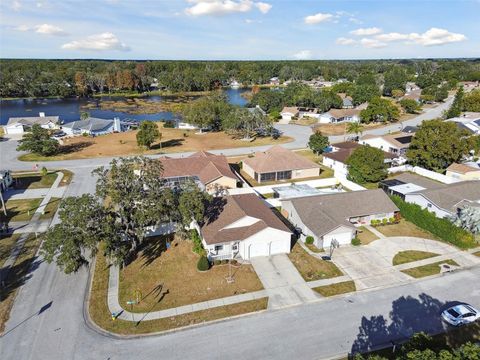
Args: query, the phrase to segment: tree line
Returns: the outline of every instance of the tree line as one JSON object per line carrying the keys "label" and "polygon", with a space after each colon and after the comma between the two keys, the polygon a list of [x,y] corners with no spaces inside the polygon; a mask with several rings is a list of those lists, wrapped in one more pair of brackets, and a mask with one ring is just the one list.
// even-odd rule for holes
{"label": "tree line", "polygon": [[175,92],[184,91],[207,91],[229,83],[233,78],[246,86],[268,83],[271,77],[278,77],[282,82],[288,80],[310,80],[320,77],[328,81],[343,79],[360,84],[370,84],[374,81],[378,86],[382,85],[384,95],[391,95],[393,90],[404,88],[404,83],[415,76],[417,84],[423,88],[432,89],[445,82],[451,85],[461,81],[480,81],[480,63],[479,59],[435,60],[388,60],[324,61],[118,61],[96,60],[52,60],[0,59],[0,97],[87,96],[95,94],[129,91],[143,92],[149,90],[152,85]]}

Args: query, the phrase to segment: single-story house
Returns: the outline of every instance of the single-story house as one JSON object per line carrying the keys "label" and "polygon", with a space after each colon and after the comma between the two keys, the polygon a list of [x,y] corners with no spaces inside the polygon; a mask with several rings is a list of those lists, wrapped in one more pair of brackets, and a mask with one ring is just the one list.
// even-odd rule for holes
{"label": "single-story house", "polygon": [[351,108],[349,109],[332,109],[320,115],[319,119],[319,123],[329,123],[350,122],[360,122],[360,114],[361,110],[357,108]]}
{"label": "single-story house", "polygon": [[349,96],[345,93],[340,93],[336,94],[342,99],[342,108],[345,109],[353,109],[354,107],[353,100],[351,96]]}
{"label": "single-story house", "polygon": [[260,256],[267,256],[284,253],[289,253],[291,248],[292,233],[289,229],[271,210],[260,197],[254,194],[241,194],[215,199],[207,210],[207,216],[203,226],[197,226],[204,247],[210,260],[216,260],[231,259],[237,257],[247,260]]}
{"label": "single-story house", "polygon": [[0,192],[4,192],[12,185],[13,181],[13,179],[10,170],[0,170]]}
{"label": "single-story house", "polygon": [[414,203],[436,214],[436,216],[441,218],[453,216],[457,213],[460,208],[466,205],[471,204],[477,206],[480,204],[480,180],[469,180],[445,185],[439,188],[433,189],[427,189],[405,195],[405,202]]}
{"label": "single-story house", "polygon": [[421,99],[421,96],[422,90],[419,88],[405,93],[404,96],[400,99],[409,99],[414,100],[419,103],[420,103]]}
{"label": "single-story house", "polygon": [[199,128],[199,127],[193,124],[192,124],[185,122],[180,122],[178,123],[178,127],[179,129],[188,130],[198,130]]}
{"label": "single-story house", "polygon": [[7,124],[3,126],[5,134],[22,134],[26,131],[30,129],[35,123],[46,129],[56,129],[60,123],[59,116],[45,116],[45,113],[41,112],[38,117],[12,117],[8,120]]}
{"label": "single-story house", "polygon": [[379,184],[379,188],[383,189],[388,195],[396,195],[400,197],[404,200],[406,195],[410,193],[417,192],[424,190],[438,189],[443,187],[447,185],[416,174],[406,172],[408,173],[403,173],[382,181]]}
{"label": "single-story house", "polygon": [[332,242],[341,245],[350,244],[357,232],[357,227],[363,224],[370,224],[371,220],[380,220],[394,217],[399,210],[386,194],[380,189],[324,195],[313,196],[282,200],[282,213],[301,234],[300,240],[305,241],[307,236],[313,236],[315,245],[319,248],[327,248],[331,246]]}
{"label": "single-story house", "polygon": [[384,151],[399,155],[404,155],[408,148],[413,138],[414,134],[410,133],[399,132],[395,134],[379,135],[366,135],[360,138],[359,142],[363,145],[369,145],[380,149]]}
{"label": "single-story house", "polygon": [[174,158],[164,157],[160,158],[163,168],[163,176],[167,181],[170,186],[174,187],[189,181],[194,181],[201,188],[210,193],[215,193],[219,192],[223,189],[237,188],[238,179],[231,169],[225,156],[221,155],[216,155],[205,151],[201,151],[184,158]]}
{"label": "single-story house", "polygon": [[294,118],[299,116],[299,109],[296,107],[284,107],[281,112],[280,114],[282,118],[282,120],[290,121]]}
{"label": "single-story house", "polygon": [[[355,142],[344,142],[331,145],[332,151],[323,154],[322,164],[334,170],[334,172],[346,175],[348,172],[348,167],[347,163],[346,163],[348,159],[356,149],[365,145],[361,145]],[[385,163],[390,167],[398,164],[401,160],[395,155],[390,153],[384,152],[385,158]]]}
{"label": "single-story house", "polygon": [[319,119],[321,114],[317,111],[319,110],[315,108],[311,108],[302,107],[298,108],[299,112],[299,113],[298,117],[301,119],[305,117],[316,118],[314,119]]}
{"label": "single-story house", "polygon": [[452,163],[446,170],[446,175],[457,179],[466,180],[480,180],[480,167],[477,163],[471,162],[473,163],[466,164]]}
{"label": "single-story house", "polygon": [[459,85],[464,87],[465,91],[470,91],[472,90],[480,87],[480,81],[462,81],[464,82],[460,82]]}
{"label": "single-story house", "polygon": [[272,85],[279,85],[280,83],[280,81],[278,77],[272,77],[271,79],[270,77],[269,84]]}
{"label": "single-story house", "polygon": [[452,121],[456,123],[459,128],[464,129],[473,134],[480,134],[480,112],[465,112],[460,116],[455,118],[451,118],[446,121]]}
{"label": "single-story house", "polygon": [[407,82],[405,86],[405,93],[409,93],[411,92],[420,90],[420,87],[413,82]]}
{"label": "single-story house", "polygon": [[260,183],[265,182],[306,178],[319,176],[320,172],[320,166],[310,160],[282,147],[277,145],[272,147],[266,151],[262,152],[258,152],[252,157],[248,157],[242,161],[242,168],[246,174]]}
{"label": "single-story house", "polygon": [[108,133],[119,132],[125,131],[126,129],[122,124],[119,118],[115,118],[111,120],[90,117],[84,120],[74,121],[63,125],[62,130],[68,135],[81,135],[85,134],[94,136],[108,134]]}

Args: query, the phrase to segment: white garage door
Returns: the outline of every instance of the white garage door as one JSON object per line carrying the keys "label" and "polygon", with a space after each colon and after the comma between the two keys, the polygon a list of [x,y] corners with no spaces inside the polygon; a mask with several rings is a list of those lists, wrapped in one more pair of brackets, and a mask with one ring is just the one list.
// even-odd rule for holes
{"label": "white garage door", "polygon": [[351,244],[351,240],[352,232],[350,231],[347,232],[343,232],[329,235],[325,235],[324,238],[323,247],[325,248],[329,248],[333,239],[337,239],[336,240],[340,245]]}
{"label": "white garage door", "polygon": [[248,257],[250,258],[260,256],[269,256],[269,245],[265,243],[261,242],[257,242],[259,243],[253,243],[249,245],[248,252]]}

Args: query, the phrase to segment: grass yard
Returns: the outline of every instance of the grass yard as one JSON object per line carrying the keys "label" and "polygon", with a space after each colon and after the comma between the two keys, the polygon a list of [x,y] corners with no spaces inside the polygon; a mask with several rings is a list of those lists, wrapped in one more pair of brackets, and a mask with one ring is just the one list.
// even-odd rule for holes
{"label": "grass yard", "polygon": [[235,139],[223,132],[207,132],[203,134],[197,134],[193,131],[178,129],[163,128],[163,123],[158,122],[158,126],[162,135],[161,142],[152,145],[151,150],[145,150],[138,147],[136,138],[137,130],[120,133],[115,133],[94,137],[86,137],[80,136],[65,139],[61,149],[61,154],[50,157],[45,157],[34,154],[24,154],[18,158],[23,161],[45,161],[79,159],[97,157],[119,156],[128,155],[140,155],[209,150],[268,145],[282,144],[294,140],[286,135],[276,140],[270,137],[258,138],[252,141],[243,141],[239,139]]}
{"label": "grass yard", "polygon": [[297,243],[294,246],[291,252],[288,256],[293,264],[297,269],[305,281],[311,281],[335,277],[343,275],[342,273],[333,262],[319,259],[309,254]]}
{"label": "grass yard", "polygon": [[374,182],[376,183],[364,183],[360,185],[367,189],[377,189],[378,187],[378,183]]}
{"label": "grass yard", "polygon": [[13,175],[15,187],[17,189],[29,189],[50,188],[53,184],[57,177],[58,176],[56,172],[50,172],[46,174],[48,175],[43,176],[38,172],[30,172],[26,173],[18,173]]}
{"label": "grass yard", "polygon": [[51,198],[49,202],[46,206],[45,209],[44,214],[40,215],[40,220],[47,219],[52,219],[55,214],[62,199],[60,198]]}
{"label": "grass yard", "polygon": [[173,239],[169,251],[164,251],[166,237],[157,237],[150,239],[135,261],[120,271],[120,284],[119,295],[120,303],[123,307],[128,300],[132,299],[136,290],[140,290],[142,297],[141,303],[134,307],[133,311],[138,312],[161,310],[250,292],[264,289],[251,265],[232,266],[232,273],[236,281],[228,285],[226,278],[229,274],[229,265],[216,265],[206,272],[199,272],[196,267],[199,256],[192,252],[192,242],[188,240]]}
{"label": "grass yard", "polygon": [[[35,238],[34,234],[30,234],[29,237],[25,243],[23,248],[12,267],[10,269],[5,281],[5,286],[0,289],[0,334],[2,334],[5,328],[5,325],[9,318],[10,312],[13,305],[18,289],[29,279],[31,267],[35,260],[35,254],[41,242],[40,238]],[[0,242],[4,240],[3,238]]]}
{"label": "grass yard", "polygon": [[362,245],[366,245],[378,239],[379,238],[365,227],[364,226],[360,226],[358,229],[357,238],[361,240],[360,241]]}
{"label": "grass yard", "polygon": [[414,224],[402,218],[399,223],[395,224],[380,226],[376,227],[377,230],[383,234],[388,237],[401,236],[406,236],[423,238],[427,239],[440,240],[432,234],[418,227]]}
{"label": "grass yard", "polygon": [[65,186],[70,184],[73,177],[73,173],[71,171],[67,170],[60,170],[64,175],[59,185],[60,186]]}
{"label": "grass yard", "polygon": [[405,251],[401,251],[396,254],[393,259],[392,262],[394,266],[421,260],[434,257],[440,255],[435,253],[423,251],[409,250]]}
{"label": "grass yard", "polygon": [[14,234],[10,235],[0,235],[0,268],[4,266],[3,265],[10,255],[11,252],[16,242],[20,236],[20,234]]}
{"label": "grass yard", "polygon": [[108,331],[119,334],[141,334],[158,332],[215,320],[227,317],[265,310],[268,304],[268,298],[263,298],[256,300],[215,308],[172,317],[156,320],[135,322],[131,322],[118,319],[114,321],[108,308],[107,299],[109,268],[101,250],[99,251],[96,258],[95,270],[93,278],[89,301],[89,314],[92,321],[102,328]]}
{"label": "grass yard", "polygon": [[[329,136],[336,135],[345,135],[346,138],[356,135],[354,134],[347,134],[346,129],[347,123],[341,123],[339,124],[318,124],[314,125],[314,131],[321,131],[323,135]],[[361,124],[364,128],[363,132],[373,129],[384,127],[390,125],[388,124],[379,123],[381,124]]]}
{"label": "grass yard", "polygon": [[420,278],[437,274],[439,274],[441,270],[440,267],[441,264],[447,264],[455,266],[459,266],[454,260],[448,259],[447,260],[441,261],[434,263],[426,265],[408,269],[404,270],[402,270],[402,272],[412,277],[416,278]]}
{"label": "grass yard", "polygon": [[28,221],[32,218],[35,211],[41,203],[42,199],[38,198],[33,199],[29,199],[9,200],[6,202],[7,214],[7,220],[2,211],[0,214],[0,222],[21,221]]}
{"label": "grass yard", "polygon": [[474,252],[473,255],[480,257],[480,251],[476,251],[478,252]]}
{"label": "grass yard", "polygon": [[346,282],[342,282],[324,286],[317,287],[312,289],[313,290],[317,292],[323,296],[328,297],[347,293],[356,291],[356,289],[354,281],[344,281]]}
{"label": "grass yard", "polygon": [[315,253],[320,253],[324,252],[324,249],[320,249],[318,248],[313,244],[309,244],[305,243],[305,246],[311,251]]}

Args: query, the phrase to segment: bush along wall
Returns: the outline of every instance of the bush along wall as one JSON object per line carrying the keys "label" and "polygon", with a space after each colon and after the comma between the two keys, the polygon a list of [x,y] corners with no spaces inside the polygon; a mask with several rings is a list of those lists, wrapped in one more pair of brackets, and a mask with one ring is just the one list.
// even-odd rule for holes
{"label": "bush along wall", "polygon": [[419,205],[405,202],[399,196],[391,196],[392,201],[396,204],[404,218],[419,227],[431,233],[444,241],[463,249],[472,248],[478,246],[472,234],[465,230],[456,226],[450,221],[444,218],[437,218],[435,214],[430,212],[426,209],[422,209]]}

